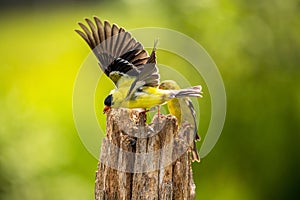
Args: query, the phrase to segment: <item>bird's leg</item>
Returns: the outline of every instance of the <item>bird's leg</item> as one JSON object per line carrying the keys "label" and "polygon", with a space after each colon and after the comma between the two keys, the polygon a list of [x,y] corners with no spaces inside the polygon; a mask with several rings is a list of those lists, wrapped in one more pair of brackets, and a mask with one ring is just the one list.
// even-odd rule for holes
{"label": "bird's leg", "polygon": [[159,119],[160,115],[160,105],[158,105],[158,113],[157,114]]}
{"label": "bird's leg", "polygon": [[157,106],[151,107],[149,111],[153,112],[156,111],[156,107],[157,109],[157,113],[158,117],[162,116],[160,114],[160,105]]}

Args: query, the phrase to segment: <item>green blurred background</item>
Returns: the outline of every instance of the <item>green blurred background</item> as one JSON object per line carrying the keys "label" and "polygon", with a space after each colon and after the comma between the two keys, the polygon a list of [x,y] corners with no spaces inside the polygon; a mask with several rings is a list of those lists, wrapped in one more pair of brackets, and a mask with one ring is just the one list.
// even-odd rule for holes
{"label": "green blurred background", "polygon": [[[200,43],[209,53],[217,65],[223,77],[227,93],[228,107],[226,122],[220,139],[212,152],[199,163],[193,164],[197,195],[197,199],[212,200],[236,200],[299,199],[300,175],[300,158],[299,154],[300,126],[300,2],[296,0],[281,1],[209,0],[191,1],[167,0],[91,1],[85,3],[73,0],[64,3],[43,1],[2,1],[0,11],[0,92],[0,199],[49,200],[93,199],[94,181],[97,160],[89,154],[81,142],[75,128],[72,112],[72,91],[77,72],[89,52],[87,45],[73,31],[77,26],[77,22],[94,15],[118,24],[128,29],[151,26],[163,27],[177,30],[188,35]],[[209,115],[202,110],[204,123],[200,125],[201,130],[207,130]],[[204,100],[199,105],[209,111],[209,100]],[[167,61],[171,57],[161,52],[159,59]]]}

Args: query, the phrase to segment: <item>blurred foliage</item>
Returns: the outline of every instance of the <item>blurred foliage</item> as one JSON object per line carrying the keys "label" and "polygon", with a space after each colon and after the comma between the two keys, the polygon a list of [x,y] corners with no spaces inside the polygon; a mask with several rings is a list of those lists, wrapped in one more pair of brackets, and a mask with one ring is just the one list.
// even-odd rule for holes
{"label": "blurred foliage", "polygon": [[[0,75],[1,82],[0,87],[0,199],[48,200],[65,199],[93,199],[94,176],[97,162],[85,149],[78,136],[72,119],[72,91],[77,71],[89,51],[86,44],[72,31],[77,27],[76,22],[94,15],[107,19],[129,29],[138,27],[153,26],[175,29],[188,35],[197,41],[207,50],[218,66],[225,83],[228,101],[228,112],[224,130],[218,143],[212,152],[199,163],[193,165],[198,199],[223,200],[241,199],[246,200],[285,199],[299,199],[300,172],[299,142],[300,138],[300,95],[299,91],[300,39],[300,5],[298,0],[279,1],[207,0],[194,1],[164,0],[145,1],[125,0],[83,5],[71,3],[60,6],[44,6],[40,4],[24,8],[12,7],[8,10],[2,10],[0,16],[0,55],[1,60]],[[158,59],[172,61],[170,56],[162,52]],[[200,130],[205,130],[210,116],[206,115]],[[210,103],[205,99],[202,108]],[[102,96],[97,94],[101,100]]]}

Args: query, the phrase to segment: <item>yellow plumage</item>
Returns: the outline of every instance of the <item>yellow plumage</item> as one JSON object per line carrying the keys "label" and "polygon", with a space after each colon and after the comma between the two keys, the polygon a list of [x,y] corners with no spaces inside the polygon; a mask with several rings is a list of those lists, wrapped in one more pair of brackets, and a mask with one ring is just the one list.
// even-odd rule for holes
{"label": "yellow plumage", "polygon": [[139,91],[135,93],[135,97],[131,99],[126,99],[126,95],[128,91],[129,87],[121,87],[119,88],[113,92],[113,103],[111,107],[116,107],[137,108],[150,108],[164,103],[170,99],[170,93],[164,90],[161,90],[157,88],[151,87],[142,87],[139,93]]}
{"label": "yellow plumage", "polygon": [[[195,140],[192,147],[192,155],[193,161],[200,161],[196,146],[195,141],[200,139],[199,135],[198,134],[196,118],[194,108],[191,101],[188,97],[184,97],[179,99],[177,98],[172,99],[168,101],[167,102],[168,109],[170,114],[171,114],[177,118],[178,125],[180,128],[181,123],[184,121],[191,123],[192,127],[193,129],[194,127],[194,138]],[[168,80],[161,82],[159,86],[160,89],[169,90],[179,90],[180,88],[178,84],[175,81],[171,80]]]}
{"label": "yellow plumage", "polygon": [[[201,97],[201,86],[196,86],[185,89],[180,89],[178,85],[174,82],[163,82],[160,86],[166,83],[171,83],[165,88],[158,88],[160,79],[156,62],[156,50],[157,40],[154,44],[154,47],[150,56],[139,41],[133,38],[130,33],[119,27],[115,24],[111,25],[108,21],[101,22],[97,17],[94,17],[94,22],[89,19],[85,19],[87,26],[80,22],[79,25],[83,30],[75,30],[86,42],[93,51],[99,62],[101,70],[113,81],[117,88],[111,91],[104,101],[104,113],[108,111],[111,107],[136,108],[149,108],[160,105],[168,102],[169,111],[177,118],[179,126],[183,120],[191,121],[182,117],[191,116],[195,122],[195,114],[191,103],[188,97]],[[194,144],[193,151],[193,159],[199,160],[199,158]],[[189,112],[186,114],[180,111],[180,110]],[[195,139],[200,138],[195,133]],[[196,123],[194,124],[196,131]]]}

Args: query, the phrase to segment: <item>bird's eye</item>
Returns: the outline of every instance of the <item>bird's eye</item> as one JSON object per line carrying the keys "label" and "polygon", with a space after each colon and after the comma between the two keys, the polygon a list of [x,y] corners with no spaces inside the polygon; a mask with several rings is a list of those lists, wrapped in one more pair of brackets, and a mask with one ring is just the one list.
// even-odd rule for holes
{"label": "bird's eye", "polygon": [[143,92],[143,88],[141,87],[140,86],[137,90],[137,92]]}
{"label": "bird's eye", "polygon": [[104,103],[106,106],[111,106],[112,104],[112,100],[113,98],[111,93],[110,95],[109,95],[105,98]]}

